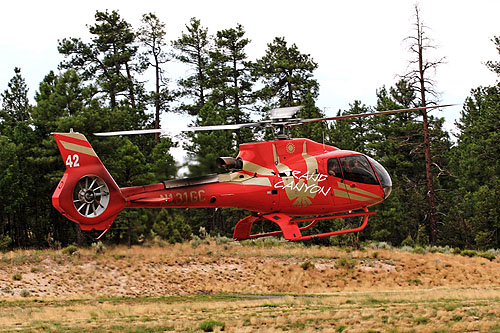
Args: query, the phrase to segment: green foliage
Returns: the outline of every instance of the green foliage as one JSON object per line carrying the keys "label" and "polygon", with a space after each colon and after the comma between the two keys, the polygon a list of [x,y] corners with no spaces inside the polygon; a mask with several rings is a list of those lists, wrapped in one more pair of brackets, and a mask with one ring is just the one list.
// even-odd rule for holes
{"label": "green foliage", "polygon": [[175,243],[187,241],[191,239],[192,235],[191,227],[187,224],[184,217],[176,211],[174,211],[167,209],[162,209],[156,218],[153,225],[152,230],[162,238],[172,244]]}
{"label": "green foliage", "polygon": [[12,277],[13,280],[17,281],[21,281],[22,279],[22,274],[20,273],[15,273]]}
{"label": "green foliage", "polygon": [[289,46],[284,37],[276,37],[269,45],[264,56],[255,63],[254,75],[261,78],[264,87],[257,92],[258,97],[273,107],[283,107],[299,105],[310,95],[314,100],[318,95],[319,87],[317,82],[313,77],[313,72],[318,66],[309,54],[301,53],[295,43]]}
{"label": "green foliage", "polygon": [[20,292],[20,296],[23,297],[30,297],[31,295],[31,293],[26,289],[22,289]]}
{"label": "green foliage", "polygon": [[6,251],[11,244],[12,243],[12,239],[7,235],[0,238],[0,251]]}
{"label": "green foliage", "polygon": [[220,321],[212,320],[205,320],[199,324],[200,329],[205,332],[213,332],[216,327],[220,327],[220,331],[221,329],[223,331],[225,328],[225,323]]}
{"label": "green foliage", "polygon": [[94,250],[95,254],[101,254],[105,253],[107,249],[106,248],[102,242],[103,241],[99,241],[91,244],[92,249]]}
{"label": "green foliage", "polygon": [[477,256],[487,259],[490,261],[492,261],[496,259],[496,256],[493,254],[486,252],[481,253],[477,254]]}
{"label": "green foliage", "polygon": [[421,324],[425,324],[429,322],[430,320],[429,318],[422,316],[420,316],[415,318],[414,317],[413,322],[418,325]]}
{"label": "green foliage", "polygon": [[347,256],[336,260],[335,263],[335,267],[338,268],[353,269],[357,264],[357,260]]}
{"label": "green foliage", "polygon": [[473,250],[464,250],[460,252],[460,256],[461,255],[463,256],[474,257],[478,255],[477,251]]}
{"label": "green foliage", "polygon": [[314,268],[315,266],[312,262],[308,261],[303,262],[300,266],[303,270],[306,270]]}
{"label": "green foliage", "polygon": [[70,255],[76,252],[77,250],[78,252],[78,247],[74,245],[70,245],[68,246],[62,250],[63,255],[64,254],[68,254]]}
{"label": "green foliage", "polygon": [[450,218],[447,222],[448,227],[461,230],[463,234],[457,245],[462,246],[482,248],[500,247],[500,209],[498,205],[500,198],[500,164],[497,157],[500,140],[500,122],[492,120],[498,118],[500,110],[500,92],[497,86],[491,87],[481,87],[471,91],[471,95],[466,101],[459,121],[457,125],[460,131],[457,140],[457,146],[453,151],[454,173],[457,177],[456,179],[453,203],[450,213]]}
{"label": "green foliage", "polygon": [[401,246],[406,246],[413,247],[415,246],[415,242],[414,241],[410,235],[408,235],[408,237],[404,239],[401,243]]}

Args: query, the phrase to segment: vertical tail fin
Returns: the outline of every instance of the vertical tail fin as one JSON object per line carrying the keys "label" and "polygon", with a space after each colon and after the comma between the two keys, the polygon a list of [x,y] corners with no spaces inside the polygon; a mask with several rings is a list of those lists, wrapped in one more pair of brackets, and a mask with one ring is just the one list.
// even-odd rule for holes
{"label": "vertical tail fin", "polygon": [[96,154],[92,147],[83,134],[70,132],[72,133],[53,133],[64,162],[66,166],[66,170],[52,197],[53,206],[62,214],[72,221],[79,223],[82,230],[103,230],[108,229],[117,215],[125,206],[126,201],[119,188]]}

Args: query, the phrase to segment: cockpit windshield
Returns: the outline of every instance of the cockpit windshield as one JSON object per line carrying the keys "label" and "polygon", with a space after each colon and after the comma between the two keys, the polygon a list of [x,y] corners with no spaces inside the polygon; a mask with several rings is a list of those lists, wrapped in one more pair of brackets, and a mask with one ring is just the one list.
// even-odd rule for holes
{"label": "cockpit windshield", "polygon": [[380,163],[373,159],[369,157],[367,157],[375,170],[380,180],[382,186],[385,187],[392,187],[392,181],[387,171],[386,170]]}
{"label": "cockpit windshield", "polygon": [[360,183],[378,185],[379,182],[375,174],[373,169],[365,156],[361,155],[352,155],[354,156],[340,157],[340,163],[342,168],[344,179]]}

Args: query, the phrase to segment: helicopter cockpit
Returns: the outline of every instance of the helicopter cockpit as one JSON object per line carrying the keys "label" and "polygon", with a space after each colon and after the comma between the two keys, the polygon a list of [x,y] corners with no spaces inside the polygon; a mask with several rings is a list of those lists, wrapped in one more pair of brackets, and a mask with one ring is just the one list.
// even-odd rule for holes
{"label": "helicopter cockpit", "polygon": [[392,181],[388,173],[382,165],[370,157],[363,155],[352,155],[341,157],[328,159],[327,164],[328,175],[354,182],[372,185],[381,185],[384,191],[384,198],[387,198],[390,194],[392,190]]}

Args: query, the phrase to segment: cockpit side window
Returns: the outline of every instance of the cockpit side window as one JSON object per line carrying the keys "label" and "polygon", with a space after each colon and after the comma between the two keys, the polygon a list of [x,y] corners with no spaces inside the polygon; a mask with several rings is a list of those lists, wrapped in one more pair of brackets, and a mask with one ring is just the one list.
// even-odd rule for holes
{"label": "cockpit side window", "polygon": [[355,155],[353,156],[341,157],[340,161],[345,179],[348,180],[361,183],[368,184],[378,185],[379,182],[370,164],[364,155]]}
{"label": "cockpit side window", "polygon": [[329,158],[327,162],[327,172],[329,176],[331,176],[341,178],[343,177],[339,161],[337,158]]}

